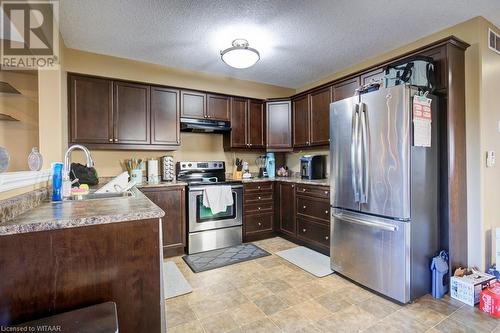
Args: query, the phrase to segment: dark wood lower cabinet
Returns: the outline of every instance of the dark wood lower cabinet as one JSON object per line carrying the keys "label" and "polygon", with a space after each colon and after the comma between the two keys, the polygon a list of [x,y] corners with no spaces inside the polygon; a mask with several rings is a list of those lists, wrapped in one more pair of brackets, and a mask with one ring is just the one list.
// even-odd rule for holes
{"label": "dark wood lower cabinet", "polygon": [[166,213],[162,220],[163,253],[164,257],[170,257],[185,254],[187,237],[186,234],[186,227],[185,186],[169,186],[167,187],[154,187],[142,188],[141,191],[152,201]]}
{"label": "dark wood lower cabinet", "polygon": [[274,236],[275,212],[275,195],[274,191],[275,185],[272,181],[267,182],[249,183],[244,184],[243,234],[243,239],[245,242],[268,238]]}
{"label": "dark wood lower cabinet", "polygon": [[279,217],[279,231],[292,237],[296,237],[295,204],[295,184],[291,183],[278,183]]}
{"label": "dark wood lower cabinet", "polygon": [[[244,241],[252,241],[279,235],[298,244],[309,247],[324,254],[329,254],[330,244],[330,220],[329,187],[317,185],[307,185],[288,182],[279,182],[274,183],[270,181],[262,183],[249,183],[244,185]],[[277,204],[274,210],[273,200]],[[276,194],[272,192],[276,187]]]}
{"label": "dark wood lower cabinet", "polygon": [[112,301],[116,303],[119,328],[120,333],[153,332],[161,332],[164,325],[164,309],[161,289],[160,230],[159,219],[145,220],[115,223],[3,236],[0,237],[0,269],[1,273],[0,286],[0,326],[13,325],[105,302]]}

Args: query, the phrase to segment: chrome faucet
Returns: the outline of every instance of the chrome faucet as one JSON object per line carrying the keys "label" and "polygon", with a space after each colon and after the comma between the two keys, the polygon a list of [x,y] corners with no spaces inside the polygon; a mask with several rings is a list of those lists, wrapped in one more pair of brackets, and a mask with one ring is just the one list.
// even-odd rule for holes
{"label": "chrome faucet", "polygon": [[78,149],[82,150],[85,154],[86,158],[86,165],[88,168],[93,167],[94,163],[90,151],[85,146],[76,144],[71,146],[66,150],[64,158],[64,163],[62,177],[63,175],[63,183],[62,187],[63,191],[63,197],[67,197],[71,195],[71,190],[70,171],[71,165],[70,160],[71,154],[73,150]]}

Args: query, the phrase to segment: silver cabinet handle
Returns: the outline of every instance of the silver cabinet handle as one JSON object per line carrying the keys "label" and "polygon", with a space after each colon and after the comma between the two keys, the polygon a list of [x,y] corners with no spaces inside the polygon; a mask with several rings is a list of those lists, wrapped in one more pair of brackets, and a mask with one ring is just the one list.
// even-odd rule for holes
{"label": "silver cabinet handle", "polygon": [[327,214],[328,216],[329,212],[328,210],[327,210],[325,210],[325,214]]}
{"label": "silver cabinet handle", "polygon": [[256,187],[259,189],[261,189],[261,186]]}
{"label": "silver cabinet handle", "polygon": [[296,186],[293,184],[290,186],[293,188]]}
{"label": "silver cabinet handle", "polygon": [[259,195],[258,200],[261,200],[261,197]]}
{"label": "silver cabinet handle", "polygon": [[301,190],[304,192],[307,190],[304,188]]}
{"label": "silver cabinet handle", "polygon": [[308,208],[304,205],[303,208],[304,209]]}
{"label": "silver cabinet handle", "polygon": [[328,191],[324,191],[325,194],[328,194]]}
{"label": "silver cabinet handle", "polygon": [[374,222],[368,221],[361,219],[348,217],[341,213],[342,214],[332,214],[334,218],[336,218],[346,222],[365,226],[370,227],[381,229],[387,231],[394,232],[398,230],[398,228],[397,227],[386,223],[380,222]]}
{"label": "silver cabinet handle", "polygon": [[302,229],[302,232],[305,233],[307,231],[304,227],[304,229]]}
{"label": "silver cabinet handle", "polygon": [[329,236],[325,236],[325,240],[329,240]]}
{"label": "silver cabinet handle", "polygon": [[259,224],[257,225],[262,226],[262,223],[260,222],[257,223]]}
{"label": "silver cabinet handle", "polygon": [[261,207],[258,207],[258,210],[261,210]]}
{"label": "silver cabinet handle", "polygon": [[118,139],[114,139],[114,142],[118,142]]}
{"label": "silver cabinet handle", "polygon": [[112,140],[111,138],[107,141],[112,142],[113,142],[113,138]]}

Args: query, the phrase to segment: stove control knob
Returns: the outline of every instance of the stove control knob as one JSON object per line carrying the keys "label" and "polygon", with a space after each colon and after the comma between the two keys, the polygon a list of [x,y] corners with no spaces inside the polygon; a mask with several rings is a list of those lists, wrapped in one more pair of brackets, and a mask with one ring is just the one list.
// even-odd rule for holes
{"label": "stove control knob", "polygon": [[186,166],[186,164],[182,164],[182,168],[185,168]]}
{"label": "stove control knob", "polygon": [[193,165],[190,163],[189,162],[188,167],[191,167]]}

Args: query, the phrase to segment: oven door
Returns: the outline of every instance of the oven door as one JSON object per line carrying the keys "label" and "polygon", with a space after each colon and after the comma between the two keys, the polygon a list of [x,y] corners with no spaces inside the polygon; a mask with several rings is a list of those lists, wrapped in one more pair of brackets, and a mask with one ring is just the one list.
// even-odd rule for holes
{"label": "oven door", "polygon": [[[228,206],[225,212],[221,212],[213,215],[210,209],[203,206],[203,195],[205,186],[189,187],[188,209],[189,225],[189,233],[230,227],[242,225],[242,219],[243,185],[232,185],[233,202],[234,202],[232,206]],[[217,185],[209,185],[213,187]]]}

